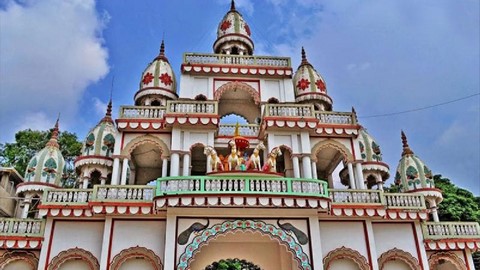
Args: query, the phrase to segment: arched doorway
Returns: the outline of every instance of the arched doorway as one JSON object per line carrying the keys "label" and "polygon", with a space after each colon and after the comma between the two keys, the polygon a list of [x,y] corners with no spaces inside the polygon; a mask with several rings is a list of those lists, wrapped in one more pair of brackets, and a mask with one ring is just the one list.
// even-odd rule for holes
{"label": "arched doorway", "polygon": [[467,269],[465,264],[455,253],[451,252],[439,252],[431,255],[429,259],[429,265],[431,270],[465,270]]}
{"label": "arched doorway", "polygon": [[191,156],[191,175],[205,175],[207,171],[207,158],[205,154],[204,153],[204,145],[199,143],[194,145],[190,148]]}
{"label": "arched doorway", "polygon": [[223,116],[231,114],[239,115],[245,118],[249,124],[253,124],[257,118],[261,116],[259,93],[252,87],[246,83],[235,81],[234,82],[230,82],[223,85],[216,90],[214,96],[215,100],[218,100],[218,107],[219,115],[223,117]]}
{"label": "arched doorway", "polygon": [[[317,175],[317,179],[327,180],[329,184],[329,188],[335,188],[334,186],[337,179],[339,179],[344,186],[348,186],[349,184],[348,177],[341,177],[344,171],[348,173],[346,165],[349,162],[353,160],[353,156],[348,148],[339,142],[331,139],[327,139],[316,144],[312,149],[312,160],[316,163]],[[336,173],[340,173],[340,175],[336,175]]]}

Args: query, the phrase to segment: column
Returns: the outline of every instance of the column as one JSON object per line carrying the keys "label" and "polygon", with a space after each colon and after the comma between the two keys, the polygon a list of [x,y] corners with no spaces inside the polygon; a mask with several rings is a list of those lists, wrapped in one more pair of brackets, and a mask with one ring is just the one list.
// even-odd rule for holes
{"label": "column", "polygon": [[190,173],[190,155],[189,153],[185,153],[183,156],[183,169],[182,176],[188,176]]}
{"label": "column", "polygon": [[111,229],[113,225],[112,217],[110,216],[106,216],[105,219],[103,234],[102,245],[100,260],[99,261],[100,265],[100,269],[107,269],[108,265],[108,253],[110,248],[109,244],[111,235],[110,236]]}
{"label": "column", "polygon": [[294,155],[292,155],[292,159],[294,175],[294,178],[300,178],[300,176],[299,161],[298,156]]}
{"label": "column", "polygon": [[311,161],[309,156],[303,156],[302,161],[303,173],[302,171],[303,177],[304,178],[311,179],[312,177]]}
{"label": "column", "polygon": [[179,154],[175,152],[171,154],[170,174],[170,176],[179,176]]}
{"label": "column", "polygon": [[30,198],[24,198],[24,202],[23,200],[24,206],[22,212],[22,216],[20,217],[24,219],[28,217],[28,214],[30,206],[31,201]]}
{"label": "column", "polygon": [[83,180],[83,184],[82,188],[84,189],[88,189],[89,179],[90,178],[84,177]]}
{"label": "column", "polygon": [[50,250],[50,240],[53,235],[52,231],[52,227],[54,219],[47,218],[44,231],[44,235],[43,248],[41,248],[38,265],[38,269],[47,269],[47,256]]}
{"label": "column", "polygon": [[356,178],[357,188],[360,189],[365,189],[363,173],[361,163],[359,162],[358,161],[355,165]]}
{"label": "column", "polygon": [[365,220],[365,229],[367,240],[365,244],[369,246],[370,254],[372,259],[370,263],[373,270],[379,269],[378,262],[376,258],[378,258],[376,245],[375,241],[373,228],[372,223],[370,220]]}
{"label": "column", "polygon": [[120,159],[118,157],[114,157],[113,167],[112,172],[111,185],[118,185],[119,181],[119,175],[118,175],[120,163]]}
{"label": "column", "polygon": [[434,197],[433,199],[429,200],[431,213],[432,213],[433,221],[435,222],[439,222],[439,219],[437,209],[437,205]]}
{"label": "column", "polygon": [[[414,232],[417,236],[417,240],[416,245],[419,247],[423,247],[424,243],[423,233],[421,227],[421,225],[419,221],[415,221],[413,224],[414,228]],[[426,249],[424,248],[420,248],[418,249],[419,255],[419,262],[423,270],[424,269],[429,269],[429,266],[428,257],[426,253]]]}
{"label": "column", "polygon": [[384,190],[383,188],[383,184],[384,184],[382,180],[381,175],[377,175],[376,178],[377,178],[376,182],[378,189],[379,190],[383,191]]}
{"label": "column", "polygon": [[164,268],[162,269],[175,269],[176,259],[175,261],[175,256],[176,234],[176,216],[171,214],[167,214],[166,225],[165,244],[164,253],[165,251],[164,258]]}
{"label": "column", "polygon": [[318,179],[317,171],[316,162],[314,161],[311,162],[312,174],[312,178],[314,179]]}
{"label": "column", "polygon": [[351,162],[350,162],[348,163],[347,164],[348,171],[349,177],[350,190],[351,189],[356,189],[354,178],[354,176],[353,167]]}
{"label": "column", "polygon": [[328,184],[329,188],[334,189],[334,182],[332,174],[329,174],[328,177]]}
{"label": "column", "polygon": [[167,177],[168,167],[168,160],[166,157],[162,159],[162,178]]}
{"label": "column", "polygon": [[211,155],[207,155],[206,168],[206,172],[208,173],[212,172],[212,168],[210,164],[211,164],[212,160]]}
{"label": "column", "polygon": [[323,255],[322,251],[320,227],[319,221],[317,217],[309,217],[309,225],[311,238],[312,250],[311,248],[312,256],[312,264],[313,269],[324,269],[323,262]]}
{"label": "column", "polygon": [[127,176],[128,162],[129,161],[128,158],[124,158],[122,164],[122,165],[121,183],[119,184],[123,185],[126,185]]}

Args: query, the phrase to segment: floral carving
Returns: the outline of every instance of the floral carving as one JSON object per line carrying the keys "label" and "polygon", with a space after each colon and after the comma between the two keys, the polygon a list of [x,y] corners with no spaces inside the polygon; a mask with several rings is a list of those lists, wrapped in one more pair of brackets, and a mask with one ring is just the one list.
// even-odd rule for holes
{"label": "floral carving", "polygon": [[55,178],[55,174],[57,173],[56,168],[57,170],[57,165],[56,161],[52,158],[50,158],[45,162],[44,167],[42,174],[42,176],[46,176],[46,182],[49,183],[50,178]]}
{"label": "floral carving", "polygon": [[302,78],[302,79],[298,81],[297,85],[297,89],[298,88],[302,90],[304,90],[309,87],[310,83],[308,79],[306,79]]}
{"label": "floral carving", "polygon": [[95,137],[93,133],[91,133],[87,136],[85,144],[85,149],[86,155],[89,155],[90,150],[92,150],[94,149]]}
{"label": "floral carving", "polygon": [[229,27],[230,29],[231,23],[229,20],[226,20],[222,22],[220,26],[220,28],[222,31],[226,31]]}
{"label": "floral carving", "polygon": [[322,92],[326,92],[326,87],[325,83],[321,80],[320,79],[315,82],[315,83],[318,89]]}
{"label": "floral carving", "polygon": [[172,77],[166,73],[164,73],[160,75],[160,81],[164,84],[168,86],[172,84],[173,82]]}
{"label": "floral carving", "polygon": [[142,80],[143,84],[149,84],[154,79],[154,75],[153,77],[152,73],[149,72],[145,74]]}
{"label": "floral carving", "polygon": [[111,155],[109,154],[112,153],[114,148],[115,140],[114,136],[112,134],[108,134],[104,137],[103,142],[104,146],[103,144],[102,150],[104,150],[106,151],[106,155],[107,157]]}

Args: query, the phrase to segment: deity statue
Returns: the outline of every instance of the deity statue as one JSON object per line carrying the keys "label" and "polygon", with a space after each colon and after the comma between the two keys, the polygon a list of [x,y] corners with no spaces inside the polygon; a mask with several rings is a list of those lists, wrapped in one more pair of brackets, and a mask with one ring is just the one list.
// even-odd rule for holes
{"label": "deity statue", "polygon": [[237,148],[235,143],[234,141],[230,141],[229,143],[231,147],[231,153],[227,156],[228,162],[228,170],[232,171],[234,170],[238,170],[239,168],[240,163],[239,156],[237,152]]}
{"label": "deity statue", "polygon": [[276,158],[282,154],[280,148],[278,147],[276,147],[272,149],[268,156],[268,158],[264,165],[262,169],[263,172],[271,172],[276,173]]}

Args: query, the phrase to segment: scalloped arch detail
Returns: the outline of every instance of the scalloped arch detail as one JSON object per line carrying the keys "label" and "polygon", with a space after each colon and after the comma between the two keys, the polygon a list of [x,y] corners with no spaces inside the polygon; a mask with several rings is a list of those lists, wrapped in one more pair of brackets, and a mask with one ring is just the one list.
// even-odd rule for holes
{"label": "scalloped arch detail", "polygon": [[330,269],[330,266],[334,261],[343,259],[347,259],[354,262],[359,268],[361,270],[369,270],[370,268],[366,258],[363,256],[357,251],[347,247],[343,246],[342,247],[335,249],[331,251],[325,256],[323,260],[324,268],[326,270]]}
{"label": "scalloped arch detail", "polygon": [[378,258],[378,262],[379,268],[381,270],[389,270],[385,268],[384,268],[386,263],[390,261],[399,260],[403,262],[409,266],[411,270],[421,269],[421,268],[417,259],[415,258],[409,253],[400,249],[394,248],[390,250],[385,252]]}
{"label": "scalloped arch detail", "polygon": [[340,152],[346,161],[354,161],[354,158],[350,150],[342,144],[332,139],[328,139],[317,143],[312,149],[312,159],[313,161],[317,161],[317,156],[320,151],[326,148],[331,148],[335,149]]}
{"label": "scalloped arch detail", "polygon": [[214,95],[214,99],[216,100],[220,100],[221,96],[227,91],[234,90],[234,89],[241,90],[248,92],[253,99],[256,105],[260,105],[260,97],[258,92],[251,86],[243,82],[235,81],[224,84],[215,91]]}
{"label": "scalloped arch detail", "polygon": [[440,252],[432,254],[429,258],[429,268],[431,269],[435,269],[435,267],[440,260],[444,260],[449,262],[453,264],[454,265],[456,269],[461,270],[467,270],[467,269],[463,261],[455,254],[451,252]]}
{"label": "scalloped arch detail", "polygon": [[31,269],[37,269],[38,263],[38,258],[36,258],[35,254],[25,251],[8,251],[10,252],[5,252],[0,258],[0,269],[4,269],[8,265],[17,261],[23,261],[27,263],[31,266]]}
{"label": "scalloped arch detail", "polygon": [[130,259],[140,257],[147,260],[152,266],[156,270],[163,270],[163,265],[160,258],[151,250],[144,247],[137,246],[135,247],[128,248],[119,252],[112,260],[110,264],[110,269],[114,270],[118,270],[122,265],[124,263]]}
{"label": "scalloped arch detail", "polygon": [[122,155],[126,156],[130,156],[134,149],[138,146],[147,143],[152,143],[160,148],[162,153],[161,157],[163,158],[169,156],[170,156],[170,150],[165,142],[161,139],[157,137],[150,135],[146,135],[140,136],[135,138],[131,141],[122,149],[121,154]]}
{"label": "scalloped arch detail", "polygon": [[73,259],[81,260],[87,264],[90,270],[96,270],[100,269],[99,263],[97,258],[90,252],[81,248],[76,247],[61,252],[54,257],[48,265],[47,270],[55,270],[59,269],[62,264]]}

